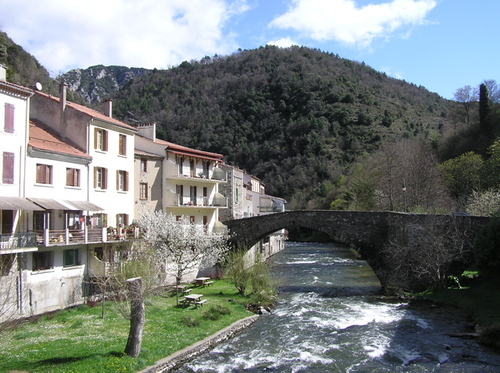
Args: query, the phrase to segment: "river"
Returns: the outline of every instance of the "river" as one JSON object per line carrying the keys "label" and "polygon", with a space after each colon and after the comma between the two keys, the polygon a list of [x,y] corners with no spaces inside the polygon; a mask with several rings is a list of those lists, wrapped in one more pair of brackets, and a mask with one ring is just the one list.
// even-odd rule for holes
{"label": "river", "polygon": [[264,315],[247,330],[209,352],[184,365],[176,372],[221,372],[350,372],[428,372],[445,373],[500,372],[500,355],[482,347],[472,340],[451,337],[450,334],[470,331],[463,316],[444,308],[423,304],[417,306],[380,295],[380,284],[366,262],[358,259],[345,247],[332,244],[287,243],[285,250],[270,258],[273,275],[278,282],[280,291],[278,303],[271,314]]}

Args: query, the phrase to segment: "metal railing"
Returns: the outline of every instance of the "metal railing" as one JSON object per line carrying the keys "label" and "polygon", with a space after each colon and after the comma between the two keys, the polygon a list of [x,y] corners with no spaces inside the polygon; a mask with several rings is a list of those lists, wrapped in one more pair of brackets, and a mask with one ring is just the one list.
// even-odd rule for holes
{"label": "metal railing", "polygon": [[4,234],[0,234],[0,250],[10,250],[28,248],[37,246],[37,241],[35,232],[26,232],[24,233]]}

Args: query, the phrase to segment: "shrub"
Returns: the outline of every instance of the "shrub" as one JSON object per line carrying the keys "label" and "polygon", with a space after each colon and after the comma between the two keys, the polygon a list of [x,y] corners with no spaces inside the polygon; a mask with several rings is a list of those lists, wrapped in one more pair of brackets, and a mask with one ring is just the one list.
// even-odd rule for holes
{"label": "shrub", "polygon": [[191,327],[196,327],[200,325],[200,321],[196,318],[192,316],[183,316],[181,319],[181,323],[186,326]]}
{"label": "shrub", "polygon": [[224,306],[218,305],[219,306],[214,306],[210,307],[207,311],[203,312],[202,316],[206,319],[215,321],[216,320],[220,319],[221,316],[230,314],[231,312],[228,308]]}

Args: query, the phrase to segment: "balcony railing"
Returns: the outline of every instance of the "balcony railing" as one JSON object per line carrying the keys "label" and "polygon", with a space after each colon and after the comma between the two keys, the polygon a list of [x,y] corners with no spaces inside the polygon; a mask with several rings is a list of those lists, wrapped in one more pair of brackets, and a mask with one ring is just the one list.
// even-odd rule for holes
{"label": "balcony railing", "polygon": [[177,207],[227,207],[227,198],[219,193],[211,199],[208,197],[197,197],[189,195],[184,195],[178,194],[172,191],[167,191],[169,198],[169,205]]}
{"label": "balcony railing", "polygon": [[194,181],[198,181],[203,182],[203,181],[214,182],[227,182],[227,174],[224,170],[217,168],[207,175],[208,174],[200,172],[199,174],[189,172],[187,173],[180,173],[178,170],[171,173],[166,178],[177,178],[190,179]]}
{"label": "balcony railing", "polygon": [[9,252],[23,251],[26,249],[34,249],[37,247],[36,234],[32,232],[24,232],[26,233],[4,234],[0,234],[0,253],[3,251],[11,251]]}
{"label": "balcony railing", "polygon": [[43,230],[39,230],[32,232],[35,238],[35,246],[38,245],[48,246],[63,245],[82,244],[108,242],[130,240],[138,237],[139,232],[138,228],[122,228],[118,229],[98,228],[85,228],[83,229],[73,229],[51,230],[47,229]]}

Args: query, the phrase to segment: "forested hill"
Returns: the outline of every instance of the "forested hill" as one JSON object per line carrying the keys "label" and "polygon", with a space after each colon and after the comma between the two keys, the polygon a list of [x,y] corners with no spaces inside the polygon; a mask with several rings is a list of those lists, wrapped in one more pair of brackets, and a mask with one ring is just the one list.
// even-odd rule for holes
{"label": "forested hill", "polygon": [[183,145],[224,154],[228,163],[234,164],[261,178],[267,186],[267,193],[298,201],[310,199],[312,193],[321,194],[324,181],[335,182],[344,171],[344,167],[360,155],[375,149],[384,141],[394,136],[414,137],[418,136],[439,137],[439,130],[447,126],[447,113],[451,103],[426,89],[391,78],[363,64],[340,58],[336,55],[302,47],[282,48],[267,46],[254,50],[243,51],[227,57],[207,57],[197,62],[184,62],[178,67],[162,71],[156,70],[128,83],[114,97],[114,111],[116,116],[127,122],[157,123],[158,137]]}

